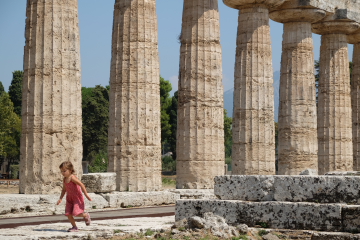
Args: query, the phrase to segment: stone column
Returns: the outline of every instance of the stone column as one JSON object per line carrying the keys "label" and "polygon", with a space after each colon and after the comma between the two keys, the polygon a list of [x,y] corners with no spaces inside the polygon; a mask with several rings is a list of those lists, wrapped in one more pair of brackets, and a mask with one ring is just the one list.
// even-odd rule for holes
{"label": "stone column", "polygon": [[160,115],[160,81],[158,47],[158,36],[156,6],[156,0],[115,0],[114,13],[110,83],[110,120],[109,124],[108,145],[109,164],[108,171],[117,173],[116,190],[121,191],[131,191],[135,192],[160,190],[162,186],[161,175],[161,138]]}
{"label": "stone column", "polygon": [[354,34],[348,35],[348,43],[354,44],[353,51],[353,66],[351,86],[351,91],[352,113],[352,129],[353,139],[352,137],[353,143],[353,170],[360,171],[360,29]]}
{"label": "stone column", "polygon": [[318,92],[318,144],[319,148],[318,159],[318,170],[320,175],[330,171],[349,171],[353,170],[352,122],[350,88],[350,78],[347,39],[346,34],[353,32],[358,28],[359,24],[354,22],[336,21],[326,21],[313,24],[313,32],[322,35],[320,53],[320,76]]}
{"label": "stone column", "polygon": [[262,1],[250,0],[224,0],[224,3],[230,7],[240,9],[238,21],[238,29],[235,74],[234,93],[233,136],[232,161],[233,161],[232,174],[241,175],[270,175],[275,174],[275,147],[274,124],[274,107],[273,76],[271,42],[270,36],[269,15],[269,8],[285,1],[262,0]]}
{"label": "stone column", "polygon": [[82,174],[82,127],[81,94],[80,45],[78,22],[78,0],[28,0],[26,12],[26,28],[25,32],[26,42],[24,50],[24,72],[22,96],[22,127],[20,169],[20,193],[31,194],[45,194],[60,193],[62,186],[62,176],[59,169],[61,162],[68,160],[72,162],[79,178]]}
{"label": "stone column", "polygon": [[177,188],[183,188],[200,189],[213,188],[215,176],[224,174],[224,133],[223,126],[224,122],[223,103],[222,69],[222,58],[220,40],[220,30],[218,4],[218,0],[185,0],[184,2],[180,56],[179,98],[178,105],[177,148]]}
{"label": "stone column", "polygon": [[274,21],[284,23],[283,41],[281,67],[280,90],[279,122],[278,127],[279,131],[278,140],[278,175],[297,175],[306,169],[313,169],[317,171],[318,167],[318,155],[316,104],[316,92],[314,70],[314,61],[313,44],[311,26],[312,22],[318,21],[326,16],[325,11],[314,9],[281,9],[271,13],[270,16]]}

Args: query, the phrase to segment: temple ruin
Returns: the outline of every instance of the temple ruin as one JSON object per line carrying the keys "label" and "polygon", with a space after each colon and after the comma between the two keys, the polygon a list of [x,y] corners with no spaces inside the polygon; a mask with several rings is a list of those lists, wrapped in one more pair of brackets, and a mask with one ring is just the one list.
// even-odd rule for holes
{"label": "temple ruin", "polygon": [[[359,120],[360,96],[359,84],[360,78],[360,2],[347,0],[330,0],[326,1],[310,0],[222,0],[226,5],[239,10],[238,30],[234,79],[233,154],[233,175],[276,175],[272,54],[269,23],[270,19],[284,24],[282,59],[281,65],[278,161],[278,175],[296,175],[307,169],[315,170],[320,174],[336,170],[341,171],[360,170]],[[34,194],[60,192],[61,182],[58,167],[62,161],[71,160],[80,169],[82,160],[80,57],[77,0],[27,0],[26,43],[24,50],[24,68],[20,180],[20,192]],[[110,89],[109,160],[108,171],[117,173],[116,191],[155,191],[161,189],[161,159],[158,36],[155,0],[116,0],[114,8]],[[177,188],[214,188],[214,176],[224,175],[223,92],[219,13],[217,0],[184,0],[182,30],[180,40],[179,99],[177,141]],[[321,34],[320,65],[320,75],[318,93],[315,87],[313,46],[312,33]],[[350,83],[348,43],[354,44],[352,82]]]}
{"label": "temple ruin", "polygon": [[146,1],[142,0],[128,1],[116,0],[114,8],[114,17],[112,43],[112,55],[110,81],[110,107],[108,139],[108,149],[109,161],[108,172],[117,172],[117,191],[149,191],[160,190],[162,186],[161,175],[161,137],[160,114],[160,86],[159,79],[160,75],[158,51],[158,36],[156,6],[156,0]]}
{"label": "temple ruin", "polygon": [[177,151],[177,188],[189,188],[194,189],[213,188],[213,177],[224,174],[224,163],[225,159],[224,150],[224,128],[222,70],[222,60],[220,40],[220,29],[218,5],[218,0],[185,0],[184,4],[182,30],[180,39],[181,43],[180,54],[180,72],[178,94]]}
{"label": "temple ruin", "polygon": [[59,165],[64,161],[71,160],[80,178],[82,174],[82,119],[81,96],[80,42],[78,22],[78,2],[73,0],[28,0],[26,12],[26,29],[25,33],[26,43],[24,50],[24,72],[22,98],[22,131],[20,156],[20,193],[33,194],[46,194],[60,192],[62,188],[61,176],[59,172]]}

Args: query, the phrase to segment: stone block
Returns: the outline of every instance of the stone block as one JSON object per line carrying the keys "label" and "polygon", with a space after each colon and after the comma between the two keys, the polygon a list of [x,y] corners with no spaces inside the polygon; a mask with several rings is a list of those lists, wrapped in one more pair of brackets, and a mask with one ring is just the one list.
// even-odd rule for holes
{"label": "stone block", "polygon": [[82,181],[86,188],[89,193],[93,192],[96,193],[108,193],[116,190],[116,173],[91,173],[89,174],[84,174],[82,177]]}
{"label": "stone block", "polygon": [[228,175],[224,176],[218,176],[214,178],[215,183],[214,190],[214,194],[219,198],[225,200],[235,200],[258,201],[270,201],[274,200],[274,176],[256,175],[233,175],[231,176]]}
{"label": "stone block", "polygon": [[344,205],[342,208],[342,216],[343,226],[343,230],[347,232],[359,233],[360,231],[360,206],[358,205]]}
{"label": "stone block", "polygon": [[275,190],[274,199],[277,201],[306,202],[329,203],[351,203],[353,204],[360,203],[360,177],[340,176],[277,176],[274,185]]}
{"label": "stone block", "polygon": [[172,190],[169,190],[173,193],[179,194],[180,195],[180,199],[217,199],[216,195],[214,193],[214,189],[176,189]]}
{"label": "stone block", "polygon": [[175,204],[176,200],[180,199],[180,194],[173,193],[165,191],[157,192],[115,192],[111,193],[103,194],[102,195],[106,200],[109,204],[109,207],[114,208],[138,207],[143,206],[151,206],[169,204]]}
{"label": "stone block", "polygon": [[341,204],[327,204],[305,203],[279,202],[250,202],[231,200],[178,200],[176,204],[176,211],[175,220],[177,221],[194,216],[202,217],[205,212],[211,212],[224,218],[229,225],[245,224],[251,227],[257,225],[261,225],[272,228],[295,229],[301,229],[327,231],[341,231],[342,227]]}
{"label": "stone block", "polygon": [[214,193],[222,200],[266,201],[278,201],[301,202],[330,203],[341,203],[360,204],[360,177],[356,176],[313,176],[309,175],[285,176],[237,175],[231,176],[216,176],[215,181]]}

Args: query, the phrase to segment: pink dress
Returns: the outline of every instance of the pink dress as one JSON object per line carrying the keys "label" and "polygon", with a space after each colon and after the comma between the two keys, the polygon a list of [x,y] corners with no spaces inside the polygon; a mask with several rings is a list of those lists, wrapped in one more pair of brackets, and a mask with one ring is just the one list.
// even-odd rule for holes
{"label": "pink dress", "polygon": [[64,181],[66,188],[66,204],[65,215],[71,215],[76,216],[84,212],[84,197],[80,186],[71,181],[67,184],[65,180]]}

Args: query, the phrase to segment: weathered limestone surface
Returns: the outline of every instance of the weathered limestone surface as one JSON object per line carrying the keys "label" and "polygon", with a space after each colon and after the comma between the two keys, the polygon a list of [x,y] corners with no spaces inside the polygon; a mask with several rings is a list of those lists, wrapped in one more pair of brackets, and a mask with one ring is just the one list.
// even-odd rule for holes
{"label": "weathered limestone surface", "polygon": [[359,24],[354,22],[334,21],[329,21],[333,19],[325,19],[324,21],[313,24],[312,28],[313,32],[322,35],[320,53],[320,75],[318,95],[318,142],[319,146],[318,161],[318,166],[319,174],[324,174],[325,172],[338,170],[345,171],[351,171],[353,167],[352,125],[351,114],[350,79],[347,40],[346,34],[350,34],[359,28]]}
{"label": "weathered limestone surface", "polygon": [[360,176],[360,171],[330,171],[332,172],[328,172],[323,175],[341,176]]}
{"label": "weathered limestone surface", "polygon": [[353,49],[353,69],[352,73],[351,92],[352,117],[353,151],[353,169],[359,171],[360,169],[360,29],[357,32],[348,36],[348,43],[354,44]]}
{"label": "weathered limestone surface", "polygon": [[222,73],[222,60],[220,40],[220,29],[218,5],[218,0],[185,0],[184,3],[181,39],[180,60],[179,94],[178,107],[177,144],[177,188],[182,189],[202,189],[213,188],[213,177],[224,174],[224,142],[223,119],[223,96]]}
{"label": "weathered limestone surface", "polygon": [[230,176],[219,176],[215,177],[214,182],[215,182],[214,189],[214,194],[219,198],[225,200],[235,200],[258,201],[274,201],[274,186],[275,176],[249,175],[234,175]]}
{"label": "weathered limestone surface", "polygon": [[82,133],[81,90],[80,45],[78,21],[78,0],[28,0],[26,14],[26,28],[25,32],[26,44],[24,50],[24,69],[22,105],[22,127],[20,167],[20,193],[33,194],[48,194],[61,192],[62,184],[62,177],[59,170],[60,163],[67,160],[71,160],[80,178],[82,173],[81,163],[82,157]]}
{"label": "weathered limestone surface", "polygon": [[106,200],[109,204],[109,207],[114,208],[124,208],[132,206],[132,207],[147,206],[152,206],[168,204],[175,204],[176,200],[180,199],[180,194],[177,194],[165,191],[160,191],[158,192],[147,192],[143,193],[135,192],[118,192],[103,194],[102,195]]}
{"label": "weathered limestone surface", "polygon": [[117,172],[116,189],[120,191],[152,191],[161,189],[161,144],[159,79],[160,75],[159,70],[158,43],[156,6],[156,0],[144,0],[124,1],[116,0],[114,8],[114,14],[110,84],[110,113],[108,150],[109,158],[108,172]]}
{"label": "weathered limestone surface", "polygon": [[225,4],[231,7],[239,9],[237,44],[235,70],[234,93],[233,134],[233,140],[232,157],[233,161],[232,174],[257,174],[270,175],[275,174],[275,148],[274,125],[274,106],[272,57],[270,33],[269,18],[269,8],[282,3],[284,1],[266,0],[261,1],[231,0],[222,0]]}
{"label": "weathered limestone surface", "polygon": [[91,173],[89,174],[83,174],[81,179],[83,183],[86,187],[88,192],[102,193],[106,193],[111,192],[116,190],[116,173]]}
{"label": "weathered limestone surface", "polygon": [[[65,214],[65,209],[66,201],[63,201],[60,205],[56,205],[59,198],[59,194],[55,195],[38,195],[36,194],[32,195],[26,194],[22,195],[18,194],[0,194],[0,217],[12,217],[25,216],[42,215]],[[87,211],[94,209],[99,209],[108,208],[109,206],[108,202],[101,196],[93,193],[89,193],[93,201],[88,201],[85,197],[85,207]],[[11,202],[11,204],[8,203]]]}
{"label": "weathered limestone surface", "polygon": [[306,169],[318,169],[317,158],[318,151],[317,134],[316,103],[316,89],[315,85],[313,44],[311,28],[311,23],[320,20],[326,16],[326,12],[318,9],[310,9],[291,8],[287,9],[281,9],[271,12],[270,18],[275,21],[284,23],[284,30],[282,46],[281,74],[280,81],[280,94],[279,117],[278,127],[279,131],[278,140],[278,175],[297,175]]}
{"label": "weathered limestone surface", "polygon": [[[131,207],[139,207],[175,204],[176,200],[180,199],[180,194],[167,191],[158,191],[154,192],[146,192],[142,193],[132,192],[115,192],[104,194],[89,193],[93,201],[88,201],[85,197],[85,211],[100,211],[114,209],[118,209]],[[53,195],[17,194],[0,194],[0,218],[42,215],[65,214],[65,209],[66,201],[63,201],[60,205],[56,205],[60,194]]]}
{"label": "weathered limestone surface", "polygon": [[214,193],[214,189],[178,189],[174,190],[169,190],[173,193],[178,194],[180,195],[180,199],[217,199],[217,197]]}
{"label": "weathered limestone surface", "polygon": [[214,194],[217,195],[220,199],[227,200],[262,201],[276,201],[299,202],[332,203],[339,203],[360,204],[360,177],[356,176],[263,176],[240,175],[236,176],[219,176],[215,178]]}
{"label": "weathered limestone surface", "polygon": [[[245,224],[251,227],[265,222],[270,228],[303,229],[329,231],[340,231],[344,230],[341,212],[343,205],[339,204],[296,203],[286,202],[245,202],[237,200],[177,200],[176,205],[175,221],[195,216],[202,217],[203,213],[210,212],[224,218],[229,225]],[[347,219],[350,224],[354,224],[356,219]]]}

